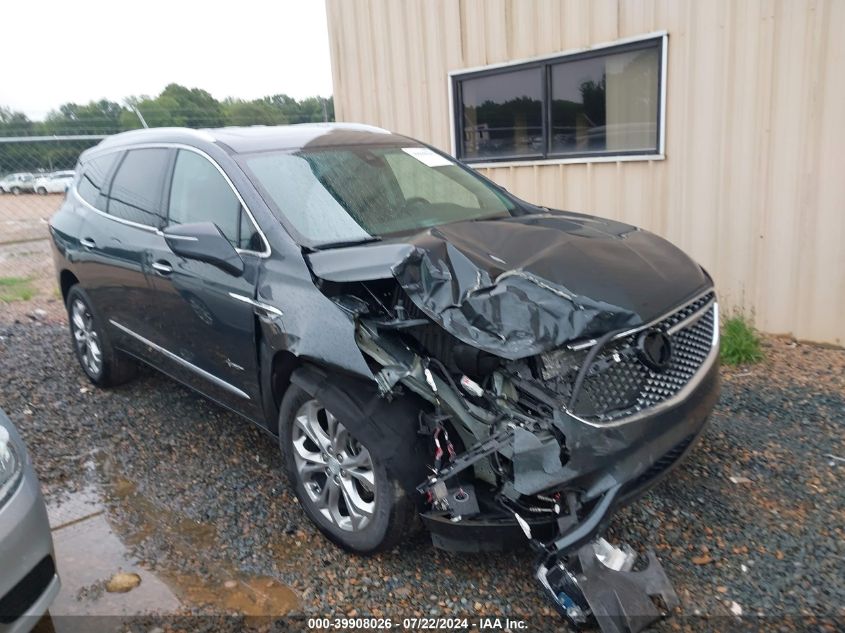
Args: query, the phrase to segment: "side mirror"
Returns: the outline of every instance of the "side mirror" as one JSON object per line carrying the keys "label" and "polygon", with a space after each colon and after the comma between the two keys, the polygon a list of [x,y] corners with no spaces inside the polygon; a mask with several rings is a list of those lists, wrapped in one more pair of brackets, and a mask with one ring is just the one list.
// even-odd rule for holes
{"label": "side mirror", "polygon": [[215,224],[210,222],[173,225],[166,227],[163,231],[163,235],[168,246],[176,254],[186,258],[209,263],[234,276],[241,276],[244,271],[244,263],[240,256],[232,245]]}

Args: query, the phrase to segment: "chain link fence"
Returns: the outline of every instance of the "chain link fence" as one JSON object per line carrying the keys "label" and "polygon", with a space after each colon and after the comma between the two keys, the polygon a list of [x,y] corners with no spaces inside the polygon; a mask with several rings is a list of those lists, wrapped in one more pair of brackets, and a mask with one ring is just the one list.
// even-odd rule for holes
{"label": "chain link fence", "polygon": [[0,306],[37,297],[51,297],[55,294],[48,237],[48,220],[61,204],[80,153],[100,141],[105,135],[69,135],[65,136],[0,136]]}

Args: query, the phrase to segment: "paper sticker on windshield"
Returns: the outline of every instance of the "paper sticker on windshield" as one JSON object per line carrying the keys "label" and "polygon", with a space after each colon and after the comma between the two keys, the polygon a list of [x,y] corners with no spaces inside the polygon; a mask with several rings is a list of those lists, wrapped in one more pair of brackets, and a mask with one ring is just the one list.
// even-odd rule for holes
{"label": "paper sticker on windshield", "polygon": [[403,151],[428,166],[433,167],[447,166],[452,165],[452,162],[448,159],[440,155],[425,147],[409,147],[407,148],[402,148]]}

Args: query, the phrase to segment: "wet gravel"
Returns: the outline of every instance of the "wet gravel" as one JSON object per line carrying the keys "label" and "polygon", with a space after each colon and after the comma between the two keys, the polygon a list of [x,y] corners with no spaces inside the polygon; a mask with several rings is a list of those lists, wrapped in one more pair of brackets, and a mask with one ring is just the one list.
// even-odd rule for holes
{"label": "wet gravel", "polygon": [[[308,522],[283,478],[276,442],[244,420],[148,369],[132,383],[109,391],[93,388],[77,366],[64,324],[0,321],[0,404],[24,436],[48,500],[87,486],[93,477],[110,492],[109,512],[143,567],[174,577],[237,574],[277,578],[298,596],[294,614],[328,616],[502,615],[529,620],[530,630],[555,630],[561,625],[531,580],[533,555],[526,550],[493,555],[452,555],[433,549],[422,534],[395,551],[367,558],[348,555],[327,542]],[[612,538],[655,549],[682,600],[681,612],[659,629],[726,630],[762,626],[768,630],[839,630],[845,612],[845,351],[766,339],[768,361],[760,366],[724,372],[724,393],[703,440],[675,474],[617,516],[609,530]]]}

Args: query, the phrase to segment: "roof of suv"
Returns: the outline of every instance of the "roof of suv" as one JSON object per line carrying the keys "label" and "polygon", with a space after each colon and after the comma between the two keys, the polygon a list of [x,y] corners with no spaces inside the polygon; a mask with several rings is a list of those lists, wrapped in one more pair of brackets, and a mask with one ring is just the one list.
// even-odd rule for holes
{"label": "roof of suv", "polygon": [[334,147],[348,145],[388,144],[400,142],[409,143],[410,139],[377,127],[362,124],[340,123],[307,123],[294,125],[272,126],[230,127],[211,129],[169,128],[153,128],[129,131],[111,136],[101,142],[96,149],[102,149],[148,143],[180,143],[201,147],[205,144],[218,144],[232,154],[288,149],[298,149],[312,147]]}

